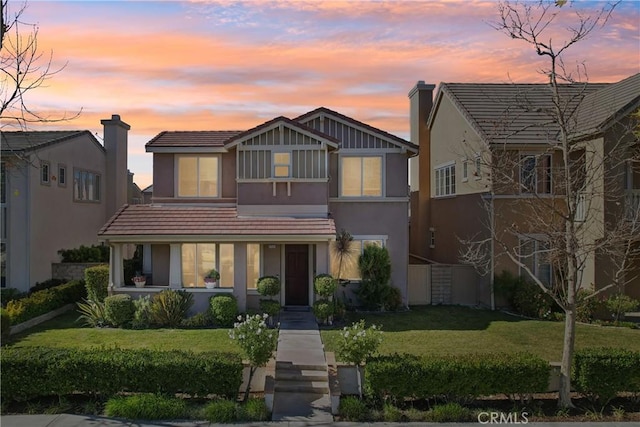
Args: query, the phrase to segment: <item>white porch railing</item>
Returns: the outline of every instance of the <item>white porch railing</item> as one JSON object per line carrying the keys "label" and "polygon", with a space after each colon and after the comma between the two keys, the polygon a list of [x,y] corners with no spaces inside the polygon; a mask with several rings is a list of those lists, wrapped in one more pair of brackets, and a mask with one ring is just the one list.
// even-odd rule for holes
{"label": "white porch railing", "polygon": [[635,189],[633,190],[628,190],[626,196],[627,219],[630,221],[640,221],[640,189]]}

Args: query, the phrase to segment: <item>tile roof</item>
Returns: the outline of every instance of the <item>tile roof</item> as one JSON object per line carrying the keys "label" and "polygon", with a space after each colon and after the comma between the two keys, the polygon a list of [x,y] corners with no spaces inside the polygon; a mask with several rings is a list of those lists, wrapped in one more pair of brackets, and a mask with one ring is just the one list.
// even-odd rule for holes
{"label": "tile roof", "polygon": [[[553,106],[550,87],[545,84],[486,84],[464,83],[441,83],[436,100],[436,104],[443,93],[447,94],[459,110],[485,141],[496,143],[519,143],[523,144],[546,143],[555,139],[559,130],[552,117]],[[560,85],[560,94],[569,111],[577,109],[580,99],[591,93],[604,88],[609,84],[588,83],[590,84]],[[429,126],[431,126],[437,108],[437,104],[429,117]]]}
{"label": "tile roof", "polygon": [[152,236],[156,237],[171,236],[187,236],[202,237],[217,236],[236,237],[240,240],[245,236],[310,236],[326,238],[335,237],[335,225],[333,219],[321,218],[263,217],[238,217],[236,208],[207,207],[191,206],[141,205],[124,205],[103,227],[97,234],[103,238],[125,238],[129,236]]}
{"label": "tile roof", "polygon": [[0,133],[0,141],[1,151],[6,153],[11,152],[20,152],[33,150],[68,140],[86,134],[97,144],[101,146],[89,130],[69,130],[67,131],[4,131]]}
{"label": "tile roof", "polygon": [[219,131],[164,131],[160,133],[147,143],[145,147],[223,147],[225,142],[229,139],[243,132],[239,130],[223,130]]}

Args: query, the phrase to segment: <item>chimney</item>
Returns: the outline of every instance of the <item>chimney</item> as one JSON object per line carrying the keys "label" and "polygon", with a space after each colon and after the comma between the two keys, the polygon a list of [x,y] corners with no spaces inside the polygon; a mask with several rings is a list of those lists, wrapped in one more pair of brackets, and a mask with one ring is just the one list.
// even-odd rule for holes
{"label": "chimney", "polygon": [[106,218],[110,218],[123,205],[127,203],[128,197],[128,190],[127,186],[128,180],[127,154],[128,146],[128,133],[130,126],[121,120],[119,115],[114,115],[109,119],[100,120],[104,128],[104,145],[106,152],[106,177],[104,190],[106,205]]}
{"label": "chimney", "polygon": [[410,159],[411,221],[410,252],[426,258],[428,254],[428,231],[430,222],[429,213],[430,185],[430,132],[426,124],[433,105],[433,92],[435,85],[427,84],[423,81],[418,81],[408,94],[410,102],[410,136],[411,142],[419,146],[419,155]]}

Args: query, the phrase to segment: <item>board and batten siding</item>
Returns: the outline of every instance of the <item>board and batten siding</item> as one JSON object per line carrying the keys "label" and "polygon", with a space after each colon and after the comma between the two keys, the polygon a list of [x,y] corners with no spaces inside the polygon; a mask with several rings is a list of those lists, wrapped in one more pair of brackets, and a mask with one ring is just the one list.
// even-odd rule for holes
{"label": "board and batten siding", "polygon": [[317,117],[304,123],[305,125],[329,135],[341,141],[341,149],[399,149],[396,145],[391,143],[364,130],[344,123],[326,116],[324,117]]}

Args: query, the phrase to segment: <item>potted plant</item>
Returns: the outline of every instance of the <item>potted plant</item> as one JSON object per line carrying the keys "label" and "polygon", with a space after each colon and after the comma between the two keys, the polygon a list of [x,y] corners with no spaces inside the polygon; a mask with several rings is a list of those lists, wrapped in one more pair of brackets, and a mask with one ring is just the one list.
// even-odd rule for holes
{"label": "potted plant", "polygon": [[218,287],[218,281],[220,277],[219,273],[216,269],[212,269],[205,275],[204,280],[206,288],[210,289]]}
{"label": "potted plant", "polygon": [[146,277],[139,272],[136,272],[136,273],[132,279],[133,282],[136,287],[141,288],[145,286],[146,284]]}

